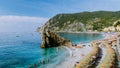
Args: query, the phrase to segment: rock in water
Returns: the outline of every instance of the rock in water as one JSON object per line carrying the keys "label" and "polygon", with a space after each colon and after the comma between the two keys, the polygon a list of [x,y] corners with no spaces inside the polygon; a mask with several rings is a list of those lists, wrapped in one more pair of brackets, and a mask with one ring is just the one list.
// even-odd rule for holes
{"label": "rock in water", "polygon": [[47,30],[46,30],[42,32],[42,43],[41,48],[55,47],[60,46],[69,46],[67,47],[72,46],[74,45],[71,41],[59,36],[59,35],[54,32]]}

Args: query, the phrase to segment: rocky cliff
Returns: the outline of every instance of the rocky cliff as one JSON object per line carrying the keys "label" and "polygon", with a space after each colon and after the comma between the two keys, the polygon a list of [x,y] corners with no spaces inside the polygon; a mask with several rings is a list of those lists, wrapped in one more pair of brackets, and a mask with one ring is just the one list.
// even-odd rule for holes
{"label": "rocky cliff", "polygon": [[71,46],[76,45],[71,42],[71,41],[59,36],[59,35],[54,32],[50,31],[46,31],[48,30],[42,32],[42,43],[41,48],[55,47],[58,46],[69,46],[67,47]]}

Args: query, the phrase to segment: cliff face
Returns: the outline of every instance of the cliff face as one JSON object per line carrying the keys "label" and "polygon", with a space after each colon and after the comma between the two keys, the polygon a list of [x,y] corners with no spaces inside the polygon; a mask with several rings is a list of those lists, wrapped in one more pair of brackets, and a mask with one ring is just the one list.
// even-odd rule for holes
{"label": "cliff face", "polygon": [[72,42],[69,42],[71,41],[66,39],[62,37],[61,37],[57,34],[54,32],[48,31],[44,31],[42,34],[42,43],[41,48],[55,47],[58,46],[69,46],[67,47],[74,45]]}
{"label": "cliff face", "polygon": [[[97,11],[93,12],[83,12],[79,13],[67,14],[59,14],[53,17],[47,21],[43,27],[46,29],[48,29],[52,31],[70,31],[74,32],[79,31],[86,31],[84,30],[90,31],[88,30],[92,31],[96,30],[100,31],[107,27],[112,26],[115,21],[120,19],[120,11],[116,12],[108,11]],[[41,28],[38,28],[38,32],[40,29]]]}

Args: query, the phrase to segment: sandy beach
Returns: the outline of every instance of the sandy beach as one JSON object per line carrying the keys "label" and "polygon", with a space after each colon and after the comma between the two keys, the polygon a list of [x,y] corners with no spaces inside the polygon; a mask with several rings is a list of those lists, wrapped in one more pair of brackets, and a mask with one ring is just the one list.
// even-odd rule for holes
{"label": "sandy beach", "polygon": [[[93,47],[89,45],[91,45],[91,43],[87,43],[85,44],[78,44],[76,45],[81,47],[82,48],[77,48],[73,47],[69,48],[65,47],[69,52],[70,53],[70,57],[69,55],[64,62],[61,62],[63,63],[59,65],[55,68],[74,68],[76,63],[81,61],[84,57],[92,51]],[[100,59],[98,66],[97,64],[97,68],[99,68],[100,65],[104,59],[107,53],[105,48],[102,48],[100,45],[100,49],[102,50],[102,56],[101,61]],[[104,34],[104,38],[99,41],[106,39],[110,39],[111,37],[115,37],[116,34],[112,35],[114,34]],[[94,40],[97,41],[99,40]],[[86,46],[81,46],[84,45]]]}
{"label": "sandy beach", "polygon": [[[66,58],[66,60],[62,64],[59,65],[56,68],[74,68],[74,66],[76,62],[79,62],[80,60],[83,59],[87,54],[90,53],[91,50],[92,50],[92,47],[89,47],[87,44],[85,47],[82,48],[75,48],[75,47],[67,48],[66,46],[65,48],[67,48],[67,50],[69,50],[70,56]],[[81,46],[81,45],[78,45],[78,46]],[[87,43],[88,44],[88,43]],[[89,44],[90,44],[90,43]],[[84,44],[85,45],[85,44]]]}

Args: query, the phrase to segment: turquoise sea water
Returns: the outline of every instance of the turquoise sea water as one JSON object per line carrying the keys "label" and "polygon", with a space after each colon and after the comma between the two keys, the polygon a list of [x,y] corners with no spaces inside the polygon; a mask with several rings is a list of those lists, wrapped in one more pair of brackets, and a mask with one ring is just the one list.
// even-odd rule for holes
{"label": "turquoise sea water", "polygon": [[[61,47],[56,47],[58,48],[52,47],[54,48],[41,49],[40,46],[41,43],[40,34],[36,33],[37,32],[33,32],[31,33],[0,33],[0,68],[27,68],[29,64],[30,66],[31,64],[32,68],[35,63],[38,68],[53,68],[57,66],[59,64],[64,61],[66,56],[69,56],[69,54],[67,50],[65,48]],[[60,35],[68,39],[69,39],[75,43],[84,42],[82,43],[91,42],[92,40],[101,39],[103,36],[100,34],[90,34],[82,33],[80,34],[76,33],[78,34],[72,33],[60,33]],[[45,60],[45,64],[43,65],[38,62],[42,60]],[[49,62],[46,61],[49,60]]]}
{"label": "turquoise sea water", "polygon": [[63,37],[68,39],[77,44],[80,42],[85,43],[92,42],[90,41],[95,40],[102,39],[103,38],[102,34],[97,34],[93,33],[95,34],[89,33],[59,33],[59,35],[61,35]]}

